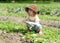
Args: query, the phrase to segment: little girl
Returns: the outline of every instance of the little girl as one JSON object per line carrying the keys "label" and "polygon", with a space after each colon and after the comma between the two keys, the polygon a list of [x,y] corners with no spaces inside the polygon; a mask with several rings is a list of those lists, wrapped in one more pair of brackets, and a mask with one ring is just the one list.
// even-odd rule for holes
{"label": "little girl", "polygon": [[31,5],[25,8],[25,10],[28,14],[29,15],[25,22],[27,26],[27,29],[28,31],[31,30],[38,32],[40,34],[42,34],[42,27],[40,23],[39,24],[40,20],[37,15],[37,6],[34,4]]}

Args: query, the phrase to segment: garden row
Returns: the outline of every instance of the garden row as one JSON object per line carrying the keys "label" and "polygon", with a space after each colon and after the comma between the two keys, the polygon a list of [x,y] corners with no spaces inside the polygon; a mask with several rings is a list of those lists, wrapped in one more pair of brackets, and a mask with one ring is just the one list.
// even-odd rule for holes
{"label": "garden row", "polygon": [[51,43],[56,42],[60,43],[60,30],[55,28],[49,27],[43,27],[43,35],[41,36],[33,31],[29,32],[26,32],[26,25],[23,23],[19,23],[8,21],[0,21],[0,29],[4,30],[4,32],[19,32],[23,34],[25,38],[28,38],[34,41],[35,42],[40,42]]}

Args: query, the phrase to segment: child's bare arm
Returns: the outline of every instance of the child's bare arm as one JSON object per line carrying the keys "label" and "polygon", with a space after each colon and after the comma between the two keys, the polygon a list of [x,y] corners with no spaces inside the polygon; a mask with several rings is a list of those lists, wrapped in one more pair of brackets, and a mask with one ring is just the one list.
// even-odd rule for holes
{"label": "child's bare arm", "polygon": [[39,25],[40,21],[39,19],[35,19],[35,22],[25,21],[26,23],[34,25]]}
{"label": "child's bare arm", "polygon": [[25,24],[27,20],[28,22],[28,18],[25,18],[23,21]]}
{"label": "child's bare arm", "polygon": [[39,25],[39,23],[35,22],[24,21],[26,22],[24,23],[35,25]]}

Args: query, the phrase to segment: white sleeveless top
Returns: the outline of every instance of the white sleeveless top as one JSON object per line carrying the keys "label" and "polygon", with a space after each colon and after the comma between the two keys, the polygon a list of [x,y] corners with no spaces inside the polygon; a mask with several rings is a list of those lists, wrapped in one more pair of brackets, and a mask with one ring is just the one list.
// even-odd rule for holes
{"label": "white sleeveless top", "polygon": [[37,15],[33,17],[29,16],[29,20],[35,21],[37,24],[38,22],[39,24],[40,20]]}

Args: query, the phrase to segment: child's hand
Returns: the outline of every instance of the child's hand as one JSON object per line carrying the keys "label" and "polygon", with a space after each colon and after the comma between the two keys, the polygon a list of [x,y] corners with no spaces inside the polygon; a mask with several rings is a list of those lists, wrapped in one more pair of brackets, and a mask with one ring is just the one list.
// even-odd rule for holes
{"label": "child's hand", "polygon": [[23,22],[28,24],[28,21],[25,21]]}
{"label": "child's hand", "polygon": [[39,34],[42,35],[42,31],[39,31]]}

